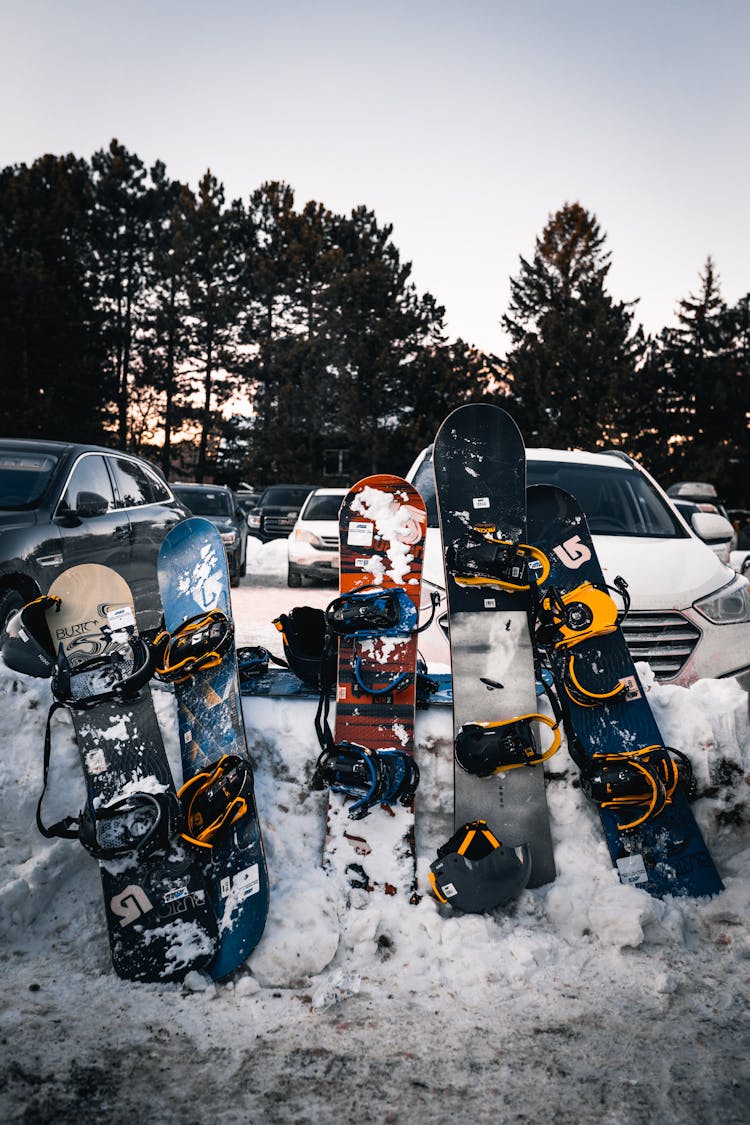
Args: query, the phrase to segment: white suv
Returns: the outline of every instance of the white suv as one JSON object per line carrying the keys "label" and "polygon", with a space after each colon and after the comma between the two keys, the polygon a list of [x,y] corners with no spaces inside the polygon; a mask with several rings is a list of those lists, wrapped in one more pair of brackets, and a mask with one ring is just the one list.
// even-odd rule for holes
{"label": "white suv", "polygon": [[293,530],[288,539],[288,586],[301,587],[305,578],[320,581],[332,581],[338,579],[339,557],[339,526],[338,517],[341,504],[348,491],[344,488],[317,488],[309,494],[298,516]]}
{"label": "white suv", "polygon": [[[632,606],[621,627],[634,660],[648,662],[659,681],[687,685],[701,678],[738,677],[746,688],[750,688],[750,582],[719,561],[715,553],[694,533],[650,475],[636,462],[621,452],[599,454],[532,448],[527,449],[527,485],[552,484],[574,494],[586,513],[597,552],[606,580],[621,575],[628,583]],[[421,452],[406,475],[427,502],[428,530],[424,569],[424,582],[444,590],[445,580],[436,507],[431,445]]]}

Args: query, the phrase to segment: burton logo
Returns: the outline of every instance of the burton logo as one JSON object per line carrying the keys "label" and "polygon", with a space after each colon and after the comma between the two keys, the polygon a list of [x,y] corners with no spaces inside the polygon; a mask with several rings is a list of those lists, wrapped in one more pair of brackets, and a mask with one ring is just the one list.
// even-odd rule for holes
{"label": "burton logo", "polygon": [[120,919],[121,928],[131,924],[143,915],[152,910],[153,906],[148,897],[141,887],[131,884],[126,887],[123,892],[113,897],[110,904],[113,914]]}
{"label": "burton logo", "polygon": [[583,544],[579,536],[577,535],[568,539],[563,543],[553,548],[554,553],[560,560],[567,569],[577,569],[592,558],[592,554],[590,548]]}

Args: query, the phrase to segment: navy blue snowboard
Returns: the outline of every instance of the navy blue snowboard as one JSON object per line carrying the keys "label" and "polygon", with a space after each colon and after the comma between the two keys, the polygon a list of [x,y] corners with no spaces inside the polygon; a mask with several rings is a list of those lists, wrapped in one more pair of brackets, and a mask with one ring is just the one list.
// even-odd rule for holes
{"label": "navy blue snowboard", "polygon": [[[219,953],[210,971],[215,980],[223,979],[242,965],[259,941],[265,927],[269,897],[268,876],[256,804],[252,793],[248,800],[248,813],[216,840],[207,860],[207,874],[219,927]],[[167,633],[173,633],[184,621],[218,607],[231,620],[230,584],[225,552],[219,532],[210,521],[196,517],[176,525],[164,539],[158,558],[158,577]],[[186,682],[175,685],[178,710],[181,754],[185,782],[229,754],[248,758],[234,645],[219,666],[199,672]]]}
{"label": "navy blue snowboard", "polygon": [[[586,766],[602,762],[602,755],[615,755],[664,744],[619,625],[605,635],[597,635],[568,649],[547,645],[547,658]],[[636,827],[624,830],[620,828],[638,820],[647,806],[600,807],[600,815],[612,860],[622,883],[637,885],[658,897],[666,895],[706,896],[721,892],[723,886],[692,813],[683,786],[678,784],[665,807]],[[541,485],[528,488],[528,540],[547,555],[552,569],[541,591],[542,596],[553,587],[562,595],[580,588],[586,582],[603,591],[605,582],[583,511],[575,498],[554,486]],[[629,690],[594,705],[571,698],[564,685],[570,674],[569,657],[574,654],[573,676],[591,695],[605,696],[624,680]]]}

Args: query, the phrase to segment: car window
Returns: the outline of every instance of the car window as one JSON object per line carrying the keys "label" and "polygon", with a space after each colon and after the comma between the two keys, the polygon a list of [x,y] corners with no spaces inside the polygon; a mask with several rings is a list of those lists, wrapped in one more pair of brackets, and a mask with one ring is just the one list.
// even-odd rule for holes
{"label": "car window", "polygon": [[113,473],[118,491],[120,496],[119,507],[124,508],[136,507],[154,503],[156,499],[155,481],[138,463],[127,458],[111,457],[108,460]]}
{"label": "car window", "polygon": [[[674,513],[645,476],[636,470],[628,471],[615,466],[578,464],[574,462],[527,460],[527,485],[546,484],[556,485],[575,496],[586,514],[592,534],[681,538],[689,535],[675,517]],[[415,472],[413,484],[424,500],[427,508],[429,527],[438,526],[437,511],[431,449]]]}
{"label": "car window", "polygon": [[648,479],[636,470],[628,471],[615,466],[578,464],[580,463],[528,460],[527,465],[527,485],[544,484],[556,485],[575,496],[584,511],[592,534],[607,535],[683,538],[688,534],[677,520],[671,508],[653,487]]}
{"label": "car window", "polygon": [[309,493],[311,489],[303,487],[298,488],[279,486],[270,486],[263,494],[261,501],[261,506],[270,505],[287,506],[291,508],[300,508]]}
{"label": "car window", "polygon": [[104,457],[99,455],[85,455],[76,464],[57,510],[75,512],[86,505],[84,494],[94,494],[106,499],[108,512],[117,509],[111,481],[105,463]]}
{"label": "car window", "polygon": [[302,513],[302,518],[306,520],[331,521],[337,521],[343,498],[343,495],[313,495],[309,499]]}
{"label": "car window", "polygon": [[0,510],[17,510],[35,507],[45,492],[58,459],[50,455],[8,452],[0,453]]}
{"label": "car window", "polygon": [[179,487],[174,490],[178,497],[195,516],[229,516],[233,514],[232,498],[227,491],[219,490]]}

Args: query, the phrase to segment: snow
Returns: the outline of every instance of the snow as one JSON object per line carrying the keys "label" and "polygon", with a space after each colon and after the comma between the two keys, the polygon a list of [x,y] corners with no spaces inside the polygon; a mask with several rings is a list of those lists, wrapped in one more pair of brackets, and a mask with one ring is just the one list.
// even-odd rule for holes
{"label": "snow", "polygon": [[[76,842],[44,840],[34,825],[50,686],[0,669],[0,848],[0,956],[2,960],[0,1099],[4,1120],[65,1123],[85,1119],[130,1123],[146,1115],[154,1121],[416,1122],[738,1122],[747,1120],[750,968],[750,735],[747,697],[733,681],[700,681],[689,689],[657,685],[645,664],[640,671],[665,740],[690,756],[702,795],[693,808],[727,888],[713,900],[657,900],[616,880],[595,811],[582,796],[564,746],[546,767],[558,879],[490,916],[453,916],[425,893],[429,863],[451,831],[451,709],[434,707],[417,714],[417,752],[422,778],[417,797],[418,904],[356,892],[347,906],[343,889],[320,868],[327,796],[308,787],[317,752],[312,702],[250,698],[243,702],[271,881],[270,913],[264,937],[241,974],[223,987],[195,972],[181,985],[137,985],[119,980],[111,969],[97,865]],[[271,624],[287,565],[284,542],[254,547],[245,584],[234,593],[240,643],[261,643],[281,655],[280,637]],[[81,807],[83,789],[70,720],[60,711],[54,717],[52,762],[45,811],[49,822]],[[168,690],[155,688],[154,696],[173,770],[180,777],[174,701]],[[331,591],[290,591],[294,604],[324,603]],[[262,614],[249,586],[269,586]]]}

